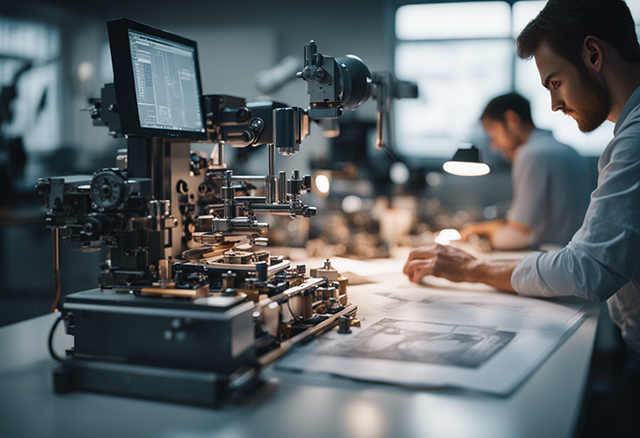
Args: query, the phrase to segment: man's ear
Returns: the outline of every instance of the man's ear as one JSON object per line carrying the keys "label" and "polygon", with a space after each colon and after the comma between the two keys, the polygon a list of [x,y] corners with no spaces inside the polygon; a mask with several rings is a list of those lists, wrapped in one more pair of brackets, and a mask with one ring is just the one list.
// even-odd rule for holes
{"label": "man's ear", "polygon": [[521,125],[521,120],[520,116],[513,110],[509,109],[505,111],[504,115],[505,119],[505,123],[509,128],[514,129],[518,129]]}
{"label": "man's ear", "polygon": [[605,47],[603,43],[599,38],[592,36],[587,36],[583,42],[582,53],[582,59],[588,69],[596,72],[600,72],[603,66],[605,54]]}

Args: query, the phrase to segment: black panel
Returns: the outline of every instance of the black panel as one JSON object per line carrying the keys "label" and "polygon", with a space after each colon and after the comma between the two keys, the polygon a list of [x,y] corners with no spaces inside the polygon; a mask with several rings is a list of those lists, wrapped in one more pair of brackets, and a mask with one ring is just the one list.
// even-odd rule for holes
{"label": "black panel", "polygon": [[[207,139],[204,121],[204,113],[201,102],[202,93],[196,42],[188,39],[126,19],[118,19],[107,22],[114,73],[114,81],[118,111],[120,115],[122,134],[131,136],[196,139]],[[136,50],[138,38],[143,38],[143,45],[156,48],[145,54],[144,62],[134,62],[132,57],[138,59]],[[197,90],[183,92],[181,86],[159,86],[164,84],[168,82],[184,80],[194,85]],[[190,67],[180,69],[180,63],[188,62]],[[150,107],[149,114],[138,109]],[[139,94],[136,90],[136,78],[138,78],[138,86]],[[144,83],[151,84],[151,88],[146,89]],[[148,99],[149,105],[145,106],[144,99]],[[144,89],[149,91],[146,98]],[[166,47],[168,51],[163,51],[162,47]],[[163,105],[155,104],[162,101]]]}

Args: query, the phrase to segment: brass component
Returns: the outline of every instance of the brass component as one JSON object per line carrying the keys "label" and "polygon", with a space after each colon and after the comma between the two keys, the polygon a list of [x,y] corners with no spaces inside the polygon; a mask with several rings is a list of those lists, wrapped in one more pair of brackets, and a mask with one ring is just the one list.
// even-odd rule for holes
{"label": "brass component", "polygon": [[351,326],[354,327],[361,327],[361,321],[357,318],[353,317],[351,321]]}
{"label": "brass component", "polygon": [[260,300],[259,290],[245,289],[236,289],[238,293],[243,293],[247,296],[247,300],[249,301],[253,301],[254,303],[258,303]]}
{"label": "brass component", "polygon": [[313,306],[312,308],[313,300],[313,296],[311,295],[306,295],[302,297],[302,313],[301,318],[304,320],[311,318],[313,315]]}
{"label": "brass component", "polygon": [[323,303],[315,307],[314,312],[319,314],[323,314],[326,313],[327,309],[327,305]]}
{"label": "brass component", "polygon": [[263,261],[267,261],[269,256],[268,252],[264,251],[255,252],[238,251],[231,250],[224,252],[224,264],[249,264],[254,262]]}
{"label": "brass component", "polygon": [[288,324],[282,324],[280,325],[280,329],[279,331],[284,338],[289,338],[291,335],[291,326]]}
{"label": "brass component", "polygon": [[325,108],[336,107],[336,102],[310,102],[310,107],[315,108]]}
{"label": "brass component", "polygon": [[153,286],[158,288],[167,289],[173,289],[175,286],[175,281],[171,281],[159,280],[161,281],[152,283]]}
{"label": "brass component", "polygon": [[226,242],[216,245],[210,246],[206,246],[195,248],[184,251],[182,255],[183,259],[188,260],[196,260],[205,258],[209,258],[221,255],[227,251],[232,249],[236,244],[231,242]]}
{"label": "brass component", "polygon": [[146,295],[156,295],[178,297],[191,298],[193,299],[207,297],[211,294],[210,293],[209,285],[208,284],[204,286],[197,289],[183,289],[161,288],[149,288],[149,287],[141,289],[141,294]]}
{"label": "brass component", "polygon": [[310,272],[311,277],[323,278],[327,278],[327,280],[332,281],[337,281],[340,275],[337,270],[332,267],[329,259],[326,259],[323,267],[319,268],[311,269]]}
{"label": "brass component", "polygon": [[331,264],[328,258],[324,263],[323,267],[319,268],[311,269],[310,272],[311,277],[326,278],[331,282],[339,282],[339,295],[345,295],[347,291],[348,279],[344,277],[335,269],[331,265]]}
{"label": "brass component", "polygon": [[348,278],[340,276],[342,275],[338,273],[338,279],[336,280],[339,284],[339,294],[340,296],[344,295],[346,297],[347,292]]}

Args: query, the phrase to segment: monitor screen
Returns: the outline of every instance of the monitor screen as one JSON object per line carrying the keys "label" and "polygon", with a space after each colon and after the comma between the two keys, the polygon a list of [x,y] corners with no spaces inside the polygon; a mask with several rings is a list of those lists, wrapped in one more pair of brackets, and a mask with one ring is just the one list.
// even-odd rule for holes
{"label": "monitor screen", "polygon": [[196,43],[178,36],[125,19],[108,22],[110,42],[114,67],[114,79],[118,106],[123,134],[152,137],[173,137],[198,139],[206,137],[201,102],[201,90]]}

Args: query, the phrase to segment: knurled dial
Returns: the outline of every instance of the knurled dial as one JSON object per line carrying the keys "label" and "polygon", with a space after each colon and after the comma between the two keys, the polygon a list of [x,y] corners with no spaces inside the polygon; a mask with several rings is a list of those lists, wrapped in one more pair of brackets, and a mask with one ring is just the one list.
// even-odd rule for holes
{"label": "knurled dial", "polygon": [[124,201],[126,193],[126,183],[124,177],[119,173],[117,173],[112,170],[104,170],[96,173],[93,178],[91,184],[91,197],[94,203],[99,207],[105,209],[112,209],[117,207]]}

